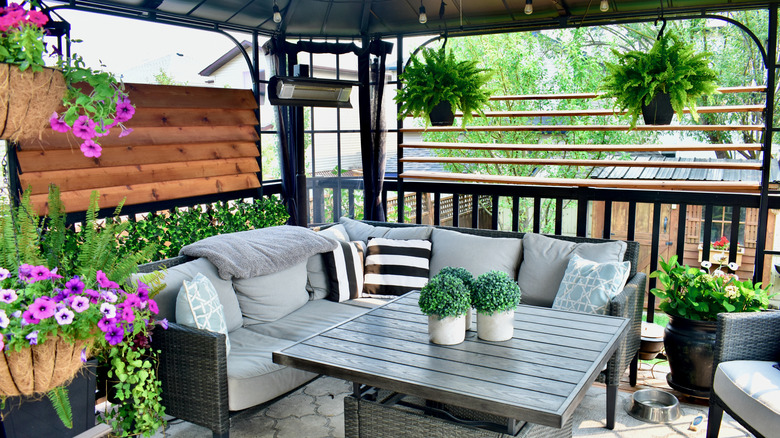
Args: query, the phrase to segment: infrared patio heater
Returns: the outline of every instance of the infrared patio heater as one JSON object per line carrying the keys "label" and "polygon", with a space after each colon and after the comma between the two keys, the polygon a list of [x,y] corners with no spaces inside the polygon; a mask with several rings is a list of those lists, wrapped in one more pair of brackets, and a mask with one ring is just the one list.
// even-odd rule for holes
{"label": "infrared patio heater", "polygon": [[353,87],[360,84],[356,81],[349,81],[303,77],[274,76],[269,79],[268,90],[268,97],[271,105],[329,107],[342,108],[352,108],[350,101],[350,95]]}

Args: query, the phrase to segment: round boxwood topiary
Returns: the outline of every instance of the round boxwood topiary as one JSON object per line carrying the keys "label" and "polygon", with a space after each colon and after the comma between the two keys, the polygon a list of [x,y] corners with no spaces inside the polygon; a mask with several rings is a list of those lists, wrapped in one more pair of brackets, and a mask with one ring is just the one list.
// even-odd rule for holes
{"label": "round boxwood topiary", "polygon": [[449,275],[454,276],[460,279],[466,286],[469,290],[470,293],[472,289],[474,281],[474,276],[467,269],[460,267],[452,267],[448,266],[441,269],[437,275]]}
{"label": "round boxwood topiary", "polygon": [[492,314],[496,312],[502,312],[516,308],[520,301],[521,295],[521,291],[517,283],[505,272],[493,270],[477,277],[474,281],[472,292],[472,305],[479,312],[485,314]]}
{"label": "round boxwood topiary", "polygon": [[471,307],[470,293],[466,285],[458,278],[452,275],[437,275],[428,282],[421,290],[418,304],[422,312],[427,315],[437,315],[441,319],[450,316],[456,316],[464,315]]}

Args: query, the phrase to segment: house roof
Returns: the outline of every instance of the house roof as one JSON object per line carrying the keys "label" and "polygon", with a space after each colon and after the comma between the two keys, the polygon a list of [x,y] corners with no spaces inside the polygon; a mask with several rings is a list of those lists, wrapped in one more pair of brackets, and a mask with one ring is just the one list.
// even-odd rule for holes
{"label": "house roof", "polygon": [[[172,23],[210,30],[236,30],[271,35],[282,34],[292,37],[332,37],[355,38],[380,36],[441,34],[446,31],[451,35],[475,33],[519,31],[612,24],[655,19],[663,6],[664,16],[671,19],[692,18],[711,12],[762,7],[780,0],[666,0],[608,0],[609,10],[605,12],[600,11],[600,0],[533,0],[533,14],[524,14],[525,0],[447,0],[337,0],[272,0],[258,1],[212,0],[71,0],[64,7],[161,22]],[[282,16],[280,24],[273,21],[273,5],[278,5]],[[419,21],[419,7],[425,6],[428,19],[423,25]],[[438,12],[442,4],[446,4],[441,19]]]}
{"label": "house roof", "polygon": [[[241,50],[236,46],[231,49],[224,54],[200,72],[199,73],[200,76],[211,76],[218,70],[224,66],[234,58],[240,54]],[[248,41],[244,40],[240,43],[244,50],[248,50],[252,47],[252,43]]]}
{"label": "house roof", "polygon": [[[680,168],[623,167],[604,167],[595,169],[590,178],[605,179],[676,180],[703,181],[748,181],[761,182],[761,171],[757,170],[700,168],[702,169]],[[651,156],[640,156],[632,157],[634,161],[700,162],[732,162],[761,164],[761,160],[735,160],[725,159],[668,157],[660,155]],[[769,183],[777,183],[780,175],[780,167],[776,160],[771,160]]]}

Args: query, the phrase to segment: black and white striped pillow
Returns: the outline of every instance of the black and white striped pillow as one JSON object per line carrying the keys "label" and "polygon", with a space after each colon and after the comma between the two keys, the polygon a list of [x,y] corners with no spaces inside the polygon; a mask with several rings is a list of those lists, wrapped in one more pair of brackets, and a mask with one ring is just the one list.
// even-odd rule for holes
{"label": "black and white striped pillow", "polygon": [[334,251],[322,254],[324,265],[328,273],[328,293],[326,298],[332,301],[340,302],[360,297],[363,289],[363,271],[365,248],[365,243],[361,241],[357,241],[349,242],[339,241],[339,245]]}
{"label": "black and white striped pillow", "polygon": [[427,240],[398,240],[382,238],[372,238],[368,244],[365,265],[365,274],[363,292],[363,296],[378,297],[393,297],[415,290],[421,289],[428,281],[431,251],[431,242]]}

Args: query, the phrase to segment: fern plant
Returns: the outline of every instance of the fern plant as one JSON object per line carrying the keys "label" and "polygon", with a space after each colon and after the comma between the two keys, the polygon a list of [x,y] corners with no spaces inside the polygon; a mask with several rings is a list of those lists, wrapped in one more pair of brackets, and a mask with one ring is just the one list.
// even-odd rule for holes
{"label": "fern plant", "polygon": [[604,97],[615,97],[615,107],[627,111],[631,118],[631,129],[635,128],[637,120],[643,105],[648,105],[656,95],[663,93],[669,94],[672,106],[678,117],[682,117],[684,108],[688,107],[694,120],[698,121],[698,115],[695,108],[696,100],[703,95],[715,93],[717,73],[709,67],[708,52],[696,53],[692,46],[682,41],[675,34],[666,32],[659,38],[648,52],[630,51],[623,53],[612,50],[618,57],[618,63],[606,63],[608,74],[605,78],[602,87],[605,91]]}
{"label": "fern plant", "polygon": [[399,118],[409,116],[426,118],[426,124],[430,122],[430,113],[437,104],[443,101],[449,102],[454,108],[463,112],[463,125],[471,119],[473,112],[482,113],[482,109],[488,102],[491,92],[483,88],[488,82],[490,77],[488,70],[478,68],[475,60],[457,61],[452,53],[447,53],[443,47],[438,50],[424,48],[421,52],[422,61],[419,57],[414,57],[399,77],[404,86],[396,93],[395,102],[401,104],[399,111]]}

